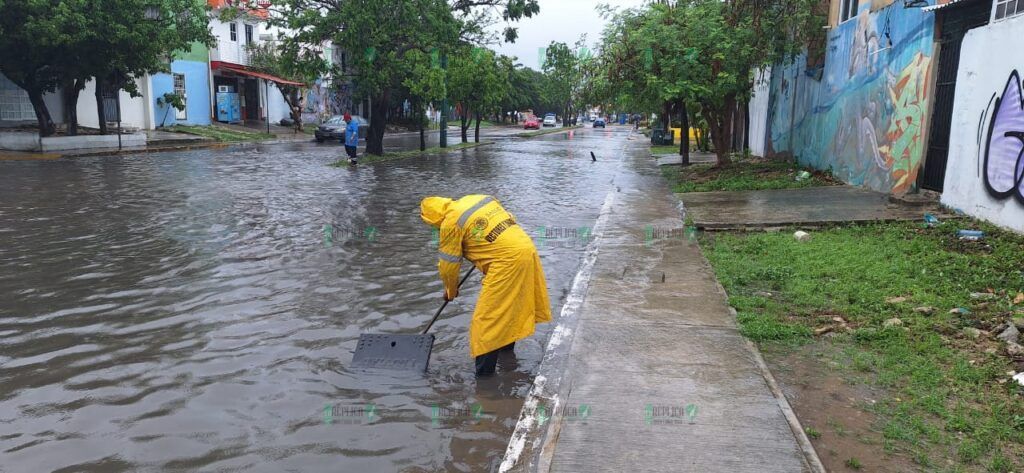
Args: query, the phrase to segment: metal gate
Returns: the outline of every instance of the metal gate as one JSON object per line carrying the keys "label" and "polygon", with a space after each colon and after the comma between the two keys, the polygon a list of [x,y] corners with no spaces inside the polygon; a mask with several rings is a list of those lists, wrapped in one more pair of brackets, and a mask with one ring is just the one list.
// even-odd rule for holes
{"label": "metal gate", "polygon": [[991,11],[991,2],[975,0],[962,2],[948,6],[937,11],[939,26],[941,30],[940,44],[932,119],[929,136],[927,154],[923,170],[919,177],[919,187],[942,192],[949,151],[949,144],[957,75],[962,41],[964,36],[968,30],[988,23]]}
{"label": "metal gate", "polygon": [[105,90],[103,93],[103,100],[104,114],[105,118],[108,123],[116,122],[120,121],[119,112],[118,95],[120,94],[116,91],[109,91]]}

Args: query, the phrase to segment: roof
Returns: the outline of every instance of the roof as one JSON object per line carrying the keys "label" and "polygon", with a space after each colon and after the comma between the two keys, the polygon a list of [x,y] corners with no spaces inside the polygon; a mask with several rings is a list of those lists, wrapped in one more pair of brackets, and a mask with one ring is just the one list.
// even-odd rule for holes
{"label": "roof", "polygon": [[268,9],[271,4],[271,0],[207,0],[207,5],[215,10],[222,8],[229,7],[238,8],[242,10],[246,10],[249,15],[262,19],[268,19]]}
{"label": "roof", "polygon": [[235,64],[218,61],[211,61],[211,69],[218,69],[227,70],[235,73],[268,80],[277,84],[284,85],[305,86],[306,84],[278,77],[273,75],[255,71],[249,69],[244,66]]}
{"label": "roof", "polygon": [[944,1],[942,0],[938,0],[937,4],[922,8],[922,11],[926,12],[930,12],[934,11],[951,6],[955,4],[962,3],[967,3],[978,0],[948,0]]}

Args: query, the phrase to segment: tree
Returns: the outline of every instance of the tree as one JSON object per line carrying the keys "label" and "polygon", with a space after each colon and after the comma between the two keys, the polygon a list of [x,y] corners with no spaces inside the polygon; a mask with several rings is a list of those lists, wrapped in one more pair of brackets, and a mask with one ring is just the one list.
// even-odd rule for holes
{"label": "tree", "polygon": [[34,110],[40,135],[49,136],[55,132],[55,126],[43,98],[46,93],[54,91],[61,81],[61,75],[57,66],[60,62],[61,46],[67,38],[63,35],[64,11],[59,0],[5,0],[0,6],[0,72],[26,92]]}
{"label": "tree", "polygon": [[[791,58],[821,31],[822,17],[816,10],[817,0],[707,0],[663,1],[644,7],[615,13],[605,10],[613,18],[605,32],[601,59],[610,88],[629,91],[618,94],[617,99],[652,109],[661,109],[665,126],[673,110],[688,122],[690,108],[697,106],[708,126],[719,164],[728,164],[733,124],[737,109],[749,99],[755,69]],[[688,149],[681,144],[681,153]]]}
{"label": "tree", "polygon": [[569,123],[570,117],[574,113],[573,103],[581,78],[581,72],[576,54],[566,44],[559,42],[551,42],[546,49],[542,67],[546,76],[545,89],[548,98],[559,105],[563,119],[563,124]]}
{"label": "tree", "polygon": [[[436,50],[443,57],[461,40],[477,44],[490,37],[489,28],[500,18],[508,23],[535,14],[539,9],[537,0],[280,0],[273,3],[271,22],[296,31],[296,40],[309,44],[330,41],[341,46],[354,57],[354,81],[360,94],[371,97],[370,127],[367,138],[367,153],[382,155],[386,120],[393,93],[402,87],[409,69],[406,53],[415,50],[430,54]],[[505,39],[515,39],[515,29],[510,27],[505,30]]]}
{"label": "tree", "polygon": [[115,94],[124,89],[133,97],[141,96],[133,79],[149,74],[168,71],[171,57],[177,51],[189,51],[194,43],[212,44],[214,39],[209,31],[206,3],[200,0],[121,0],[114,2],[98,0],[76,0],[87,5],[87,22],[83,27],[88,33],[82,40],[72,44],[78,50],[83,66],[78,72],[95,78],[96,86],[95,96],[101,133],[107,132],[103,98],[107,90]]}
{"label": "tree", "polygon": [[425,112],[426,104],[442,99],[445,95],[445,73],[440,66],[439,51],[428,54],[418,50],[411,50],[406,53],[405,61],[409,72],[403,83],[411,95],[415,118],[419,130],[421,151],[426,150],[426,143],[424,127],[426,121]]}
{"label": "tree", "polygon": [[262,72],[285,79],[290,82],[274,81],[275,85],[281,93],[289,109],[294,128],[298,133],[303,130],[301,101],[304,86],[314,82],[330,70],[328,62],[324,59],[322,50],[316,45],[303,44],[291,37],[283,37],[278,40],[250,46],[248,51],[251,67]]}
{"label": "tree", "polygon": [[163,116],[158,127],[159,128],[165,125],[167,116],[172,108],[178,111],[184,111],[186,106],[184,100],[184,99],[181,95],[174,93],[165,93],[157,99],[157,106],[162,107],[166,106]]}
{"label": "tree", "polygon": [[498,110],[502,99],[507,95],[509,86],[507,76],[503,72],[494,52],[484,48],[473,48],[465,46],[449,61],[449,96],[460,103],[462,111],[460,124],[462,143],[468,142],[468,128],[475,119],[476,125],[474,141],[479,143],[479,127],[482,116]]}

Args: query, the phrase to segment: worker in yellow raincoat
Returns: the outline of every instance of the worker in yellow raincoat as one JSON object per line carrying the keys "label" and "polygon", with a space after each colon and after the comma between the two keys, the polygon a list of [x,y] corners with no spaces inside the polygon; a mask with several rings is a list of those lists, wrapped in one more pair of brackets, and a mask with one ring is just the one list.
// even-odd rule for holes
{"label": "worker in yellow raincoat", "polygon": [[444,286],[446,300],[453,300],[458,294],[460,263],[465,257],[484,274],[482,291],[472,317],[469,336],[471,356],[475,357],[477,376],[494,374],[499,351],[512,349],[514,342],[529,336],[534,332],[536,323],[550,322],[551,318],[549,299],[541,261],[532,240],[509,213],[493,197],[484,195],[468,195],[457,200],[441,197],[427,197],[421,201],[421,218],[428,224],[439,229],[439,270]]}

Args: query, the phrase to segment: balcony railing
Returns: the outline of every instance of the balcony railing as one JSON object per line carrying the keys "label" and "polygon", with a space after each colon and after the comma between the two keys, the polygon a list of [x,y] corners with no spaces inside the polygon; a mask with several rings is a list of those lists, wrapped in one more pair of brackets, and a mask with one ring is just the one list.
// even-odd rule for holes
{"label": "balcony railing", "polygon": [[210,50],[212,61],[219,61],[249,66],[249,57],[247,47],[243,42],[218,39],[216,46]]}

